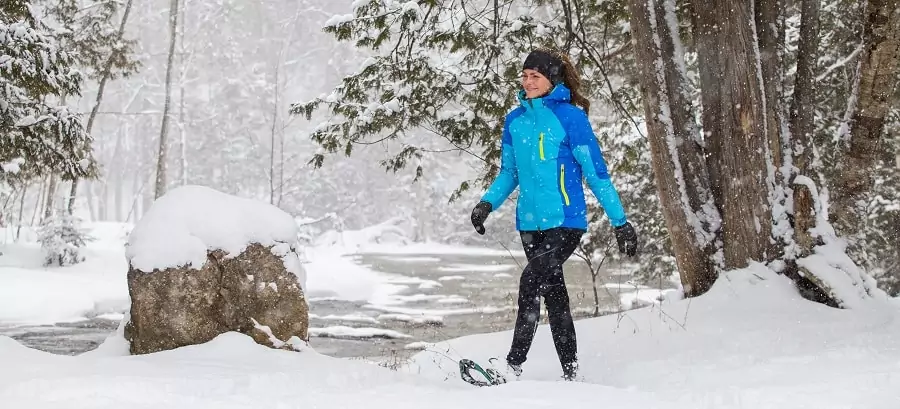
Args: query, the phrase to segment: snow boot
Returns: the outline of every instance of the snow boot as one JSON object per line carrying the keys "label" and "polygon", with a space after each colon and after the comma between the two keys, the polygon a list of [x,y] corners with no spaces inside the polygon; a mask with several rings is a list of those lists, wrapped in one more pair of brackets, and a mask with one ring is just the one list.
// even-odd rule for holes
{"label": "snow boot", "polygon": [[569,363],[563,364],[563,379],[567,381],[575,381],[577,377],[578,367],[577,360]]}
{"label": "snow boot", "polygon": [[490,358],[489,361],[496,371],[498,373],[503,377],[505,382],[516,380],[520,377],[523,371],[520,365],[516,365],[505,362],[505,365],[498,363],[499,359],[497,358]]}

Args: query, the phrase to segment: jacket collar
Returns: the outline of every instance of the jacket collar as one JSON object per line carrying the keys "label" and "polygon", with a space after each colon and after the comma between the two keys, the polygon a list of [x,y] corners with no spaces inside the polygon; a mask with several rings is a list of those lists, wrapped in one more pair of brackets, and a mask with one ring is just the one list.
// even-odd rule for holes
{"label": "jacket collar", "polygon": [[542,97],[530,99],[526,99],[524,90],[520,90],[517,95],[520,105],[527,110],[531,110],[553,106],[560,103],[567,103],[571,101],[571,91],[563,84],[558,84],[546,95]]}

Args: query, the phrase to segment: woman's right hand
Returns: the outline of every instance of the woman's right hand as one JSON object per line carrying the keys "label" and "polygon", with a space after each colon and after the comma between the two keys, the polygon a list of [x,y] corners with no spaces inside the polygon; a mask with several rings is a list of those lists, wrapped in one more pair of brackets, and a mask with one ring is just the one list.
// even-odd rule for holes
{"label": "woman's right hand", "polygon": [[479,234],[484,235],[485,233],[484,223],[492,210],[492,206],[489,202],[481,201],[476,205],[472,211],[471,217],[471,221],[475,229]]}

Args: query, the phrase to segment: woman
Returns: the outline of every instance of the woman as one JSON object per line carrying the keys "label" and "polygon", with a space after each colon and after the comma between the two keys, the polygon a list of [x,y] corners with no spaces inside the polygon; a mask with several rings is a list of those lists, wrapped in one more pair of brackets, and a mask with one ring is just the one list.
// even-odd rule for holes
{"label": "woman", "polygon": [[627,219],[617,192],[610,180],[605,162],[587,117],[590,102],[579,93],[580,79],[570,60],[565,56],[544,50],[534,50],[524,61],[521,81],[522,89],[518,94],[520,106],[506,116],[502,137],[500,172],[472,212],[471,221],[478,234],[484,234],[484,223],[490,212],[498,209],[517,186],[520,190],[516,212],[516,223],[528,262],[519,280],[518,313],[511,347],[507,357],[508,371],[518,377],[531,345],[538,324],[541,296],[545,301],[553,340],[566,380],[574,380],[577,370],[577,354],[576,337],[562,265],[573,253],[587,228],[586,205],[582,184],[583,177],[603,208],[615,231],[619,251],[634,257],[637,246],[637,235]]}

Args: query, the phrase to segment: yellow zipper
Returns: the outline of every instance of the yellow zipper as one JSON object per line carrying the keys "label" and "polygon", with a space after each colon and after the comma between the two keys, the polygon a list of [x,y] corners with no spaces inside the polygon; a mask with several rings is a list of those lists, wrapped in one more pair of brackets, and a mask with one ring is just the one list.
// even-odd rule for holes
{"label": "yellow zipper", "polygon": [[570,202],[569,197],[565,188],[564,169],[564,164],[561,164],[560,171],[560,186],[561,190],[565,203],[566,206],[570,205]]}
{"label": "yellow zipper", "polygon": [[544,138],[544,134],[542,131],[539,135],[539,155],[541,160],[545,160],[544,151],[544,146],[543,142]]}

